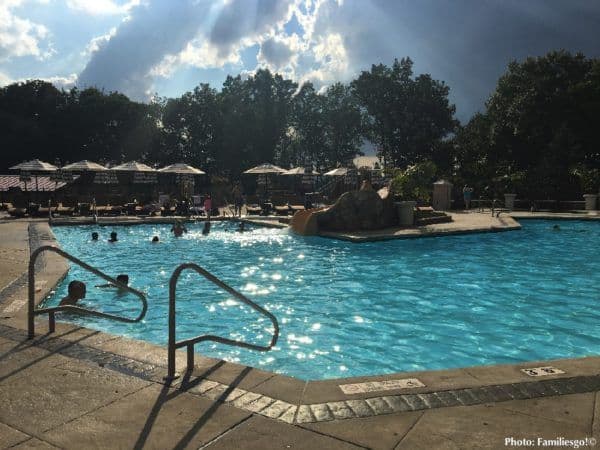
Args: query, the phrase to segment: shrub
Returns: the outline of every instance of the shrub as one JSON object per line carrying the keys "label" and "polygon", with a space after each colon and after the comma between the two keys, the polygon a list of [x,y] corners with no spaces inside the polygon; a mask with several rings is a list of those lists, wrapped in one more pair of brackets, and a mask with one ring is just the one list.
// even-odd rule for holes
{"label": "shrub", "polygon": [[432,184],[436,175],[437,169],[434,163],[430,161],[425,161],[408,167],[406,170],[398,170],[391,183],[390,188],[391,193],[399,200],[415,200],[425,202],[430,202],[431,196]]}

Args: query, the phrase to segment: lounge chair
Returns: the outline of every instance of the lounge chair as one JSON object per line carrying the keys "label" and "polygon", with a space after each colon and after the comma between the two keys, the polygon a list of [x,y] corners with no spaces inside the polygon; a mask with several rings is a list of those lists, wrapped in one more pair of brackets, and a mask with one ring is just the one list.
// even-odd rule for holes
{"label": "lounge chair", "polygon": [[275,212],[276,215],[287,216],[290,212],[291,210],[289,205],[285,205],[281,206],[274,206]]}
{"label": "lounge chair", "polygon": [[74,214],[75,208],[70,206],[65,206],[61,203],[58,203],[58,205],[56,209],[56,212],[60,215],[68,215],[70,216]]}
{"label": "lounge chair", "polygon": [[203,201],[203,197],[199,195],[193,195],[192,198],[192,205],[189,210],[190,214],[195,215],[204,215],[206,214]]}
{"label": "lounge chair", "polygon": [[111,207],[110,205],[106,205],[102,206],[96,206],[96,214],[99,216],[103,216],[108,215],[109,211],[110,211]]}
{"label": "lounge chair", "polygon": [[122,206],[114,205],[116,206],[111,206],[109,210],[108,211],[108,215],[113,216],[118,216],[122,215],[123,211],[123,207]]}
{"label": "lounge chair", "polygon": [[20,218],[25,217],[27,213],[27,209],[25,208],[20,208],[12,207],[12,205],[7,209],[8,213],[11,217]]}
{"label": "lounge chair", "polygon": [[79,203],[77,207],[77,211],[78,215],[83,216],[89,216],[91,213],[91,205],[88,203]]}
{"label": "lounge chair", "polygon": [[263,210],[259,205],[248,205],[247,204],[246,209],[248,215],[258,215],[262,214]]}

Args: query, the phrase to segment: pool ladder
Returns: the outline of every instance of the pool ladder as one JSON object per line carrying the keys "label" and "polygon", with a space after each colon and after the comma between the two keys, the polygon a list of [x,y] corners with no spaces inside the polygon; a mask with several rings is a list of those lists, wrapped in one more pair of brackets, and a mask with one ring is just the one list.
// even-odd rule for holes
{"label": "pool ladder", "polygon": [[[187,372],[191,371],[194,366],[194,344],[205,341],[212,341],[224,344],[260,351],[269,351],[276,345],[279,335],[279,325],[275,316],[271,313],[225,283],[203,268],[193,263],[184,263],[177,267],[170,278],[169,289],[169,315],[168,322],[169,326],[168,347],[168,370],[166,379],[171,380],[178,377],[175,371],[175,357],[176,349],[183,347],[187,347]],[[264,346],[226,338],[214,335],[199,335],[195,337],[182,340],[176,342],[176,290],[177,282],[182,272],[187,269],[193,270],[269,319],[273,326],[273,331],[270,343]]]}
{"label": "pool ladder", "polygon": [[[61,311],[73,312],[83,315],[87,315],[99,317],[122,322],[135,323],[141,321],[145,316],[148,307],[145,294],[140,291],[119,282],[115,279],[62,250],[54,246],[46,245],[38,248],[31,254],[28,269],[28,338],[31,339],[35,336],[35,323],[34,319],[36,315],[48,314],[49,318],[49,333],[55,332],[55,313]],[[120,289],[131,293],[139,297],[142,303],[142,310],[136,318],[130,318],[88,309],[73,305],[67,305],[45,308],[35,309],[35,264],[39,256],[44,252],[54,252],[114,285]]]}
{"label": "pool ladder", "polygon": [[[279,337],[279,323],[274,315],[222,281],[203,268],[193,263],[184,263],[177,267],[170,278],[169,289],[169,307],[168,324],[169,328],[168,343],[168,370],[166,379],[174,379],[178,376],[175,372],[175,353],[178,348],[187,347],[187,372],[192,371],[194,364],[194,345],[199,342],[210,341],[260,351],[269,351],[275,346]],[[148,307],[145,294],[140,291],[119,282],[115,279],[75,257],[56,247],[47,245],[37,248],[30,256],[28,276],[28,338],[32,339],[35,335],[35,315],[49,314],[49,333],[55,332],[55,313],[62,311],[73,312],[83,315],[95,316],[117,321],[132,323],[140,322],[145,316]],[[187,269],[193,270],[263,315],[269,319],[273,326],[273,332],[270,343],[265,346],[230,339],[214,335],[201,335],[176,342],[176,286],[181,273]],[[52,252],[56,253],[116,286],[139,297],[142,303],[142,310],[137,318],[130,318],[88,309],[73,305],[67,305],[35,309],[35,263],[42,252]]]}

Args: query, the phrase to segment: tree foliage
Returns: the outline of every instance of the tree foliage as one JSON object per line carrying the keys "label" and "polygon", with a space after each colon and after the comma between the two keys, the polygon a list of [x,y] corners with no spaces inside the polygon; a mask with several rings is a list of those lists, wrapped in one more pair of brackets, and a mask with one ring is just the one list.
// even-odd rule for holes
{"label": "tree foliage", "polygon": [[456,108],[448,101],[449,87],[443,82],[432,79],[430,75],[424,74],[413,77],[413,61],[409,58],[404,58],[399,61],[395,60],[391,68],[381,64],[372,66],[370,71],[363,71],[352,84],[355,94],[370,116],[369,127],[369,136],[377,145],[379,154],[396,167],[403,167],[423,160],[432,159],[446,137],[453,132],[458,123],[453,117]]}
{"label": "tree foliage", "polygon": [[572,196],[578,187],[572,169],[578,165],[591,169],[600,168],[600,152],[597,135],[600,113],[600,61],[588,59],[581,54],[574,54],[564,51],[554,51],[542,57],[528,58],[522,62],[511,62],[488,101],[485,113],[474,116],[468,124],[457,133],[455,141],[456,157],[460,166],[460,176],[472,180],[483,180],[487,182],[499,177],[510,177],[517,172],[523,175],[523,182],[520,194],[533,198],[547,197],[560,198]]}

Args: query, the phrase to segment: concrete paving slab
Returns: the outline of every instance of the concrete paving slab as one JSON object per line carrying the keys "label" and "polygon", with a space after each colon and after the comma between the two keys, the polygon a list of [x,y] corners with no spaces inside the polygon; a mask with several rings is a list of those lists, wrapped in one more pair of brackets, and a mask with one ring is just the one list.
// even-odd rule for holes
{"label": "concrete paving slab", "polygon": [[53,354],[45,350],[30,346],[29,342],[22,342],[18,343],[13,341],[13,343],[4,345],[0,349],[0,384],[10,382],[21,377],[30,375],[35,372],[39,372],[67,361],[65,357]]}
{"label": "concrete paving slab", "polygon": [[534,417],[506,410],[498,404],[481,406],[444,408],[426,411],[395,449],[429,449],[433,448],[472,449],[496,449],[505,447],[505,439],[532,439],[537,440],[537,438],[554,439],[561,436],[567,439],[581,439],[589,436],[590,428],[583,425],[562,422],[539,417]]}
{"label": "concrete paving slab", "polygon": [[197,378],[205,378],[222,384],[229,385],[233,384],[237,388],[249,390],[271,378],[276,374],[250,367],[209,358],[204,358],[196,363],[190,379],[192,382]]}
{"label": "concrete paving slab", "polygon": [[594,410],[596,393],[586,393],[582,394],[566,395],[558,397],[537,398],[526,401],[512,401],[504,402],[497,405],[507,410],[537,417],[578,425],[592,427],[592,419],[594,415]]}
{"label": "concrete paving slab", "polygon": [[270,397],[275,398],[294,404],[299,404],[307,382],[299,379],[282,375],[275,375],[275,376],[258,385],[253,388],[253,392],[259,393]]}
{"label": "concrete paving slab", "polygon": [[51,430],[43,435],[43,438],[61,447],[78,448],[111,448],[115,449],[148,448],[173,448],[179,446],[183,448],[196,448],[214,439],[249,416],[249,413],[196,396],[153,384],[135,393],[80,417],[72,422]]}
{"label": "concrete paving slab", "polygon": [[[600,357],[588,357],[584,358],[566,359],[527,362],[511,365],[476,366],[462,369],[476,379],[481,384],[502,384],[533,381],[589,375],[596,375],[600,373]],[[520,370],[526,368],[539,367],[541,366],[552,366],[564,371],[564,374],[547,375],[537,379],[528,375]]]}
{"label": "concrete paving slab", "polygon": [[10,449],[17,449],[21,450],[30,449],[42,449],[42,450],[46,449],[50,450],[59,448],[52,445],[47,442],[40,440],[36,438],[32,438],[19,444]]}
{"label": "concrete paving slab", "polygon": [[253,416],[227,433],[216,441],[205,447],[207,449],[216,450],[220,449],[227,450],[233,449],[256,450],[293,448],[294,449],[357,449],[362,447],[327,436],[322,435],[299,427],[288,425],[258,416]]}
{"label": "concrete paving slab", "polygon": [[[397,373],[379,376],[356,377],[318,381],[311,381],[307,383],[302,400],[303,403],[319,403],[327,401],[338,401],[342,400],[374,397],[386,395],[411,394],[468,387],[483,384],[463,369],[451,369],[449,370]],[[425,384],[425,387],[395,389],[352,394],[346,394],[340,389],[339,384],[355,384],[369,382],[401,379],[416,378]]]}
{"label": "concrete paving slab", "polygon": [[374,449],[392,449],[410,429],[421,416],[423,412],[407,412],[409,413],[393,414],[378,417],[351,419],[340,421],[333,421],[302,425],[303,428],[312,430],[366,447]]}
{"label": "concrete paving slab", "polygon": [[30,436],[7,425],[0,422],[0,449],[5,449],[10,448],[20,443],[30,439]]}
{"label": "concrete paving slab", "polygon": [[[41,367],[39,361],[30,367],[26,375],[18,377],[11,376],[0,382],[0,396],[2,403],[0,410],[0,421],[31,434],[38,433],[66,422],[120,398],[127,394],[148,385],[147,382],[82,362],[62,357],[58,360],[55,354],[47,359],[49,365]],[[49,367],[54,363],[64,362],[60,367]]]}

